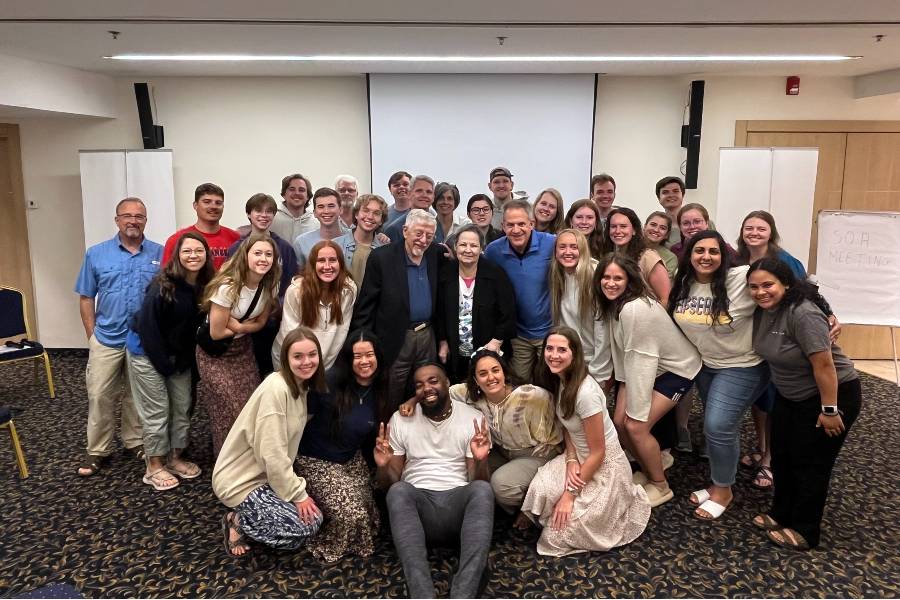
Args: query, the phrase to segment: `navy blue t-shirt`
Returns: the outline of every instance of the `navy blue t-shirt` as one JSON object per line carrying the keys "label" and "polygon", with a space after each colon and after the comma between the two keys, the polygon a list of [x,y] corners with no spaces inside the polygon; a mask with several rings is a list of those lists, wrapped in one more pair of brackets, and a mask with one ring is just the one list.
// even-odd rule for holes
{"label": "navy blue t-shirt", "polygon": [[[350,461],[377,426],[375,390],[371,387],[362,387],[354,380],[348,384],[352,400],[349,412],[344,415],[340,429],[336,434],[333,423],[336,418],[335,394],[330,391],[322,393],[310,392],[307,396],[307,412],[313,415],[305,427],[299,449],[301,455],[342,464]],[[329,390],[336,389],[333,382],[329,380]]]}

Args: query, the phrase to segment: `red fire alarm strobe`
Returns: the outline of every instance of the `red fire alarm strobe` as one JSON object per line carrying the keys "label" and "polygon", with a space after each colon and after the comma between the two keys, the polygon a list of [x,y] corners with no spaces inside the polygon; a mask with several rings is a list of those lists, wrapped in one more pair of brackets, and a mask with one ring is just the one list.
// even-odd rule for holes
{"label": "red fire alarm strobe", "polygon": [[800,81],[799,76],[790,76],[786,78],[786,95],[799,95]]}

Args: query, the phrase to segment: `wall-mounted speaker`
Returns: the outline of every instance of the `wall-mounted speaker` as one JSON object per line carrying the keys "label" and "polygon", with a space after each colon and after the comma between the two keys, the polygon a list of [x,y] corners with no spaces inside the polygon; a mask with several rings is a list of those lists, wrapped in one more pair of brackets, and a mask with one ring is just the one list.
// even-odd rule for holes
{"label": "wall-mounted speaker", "polygon": [[689,115],[688,125],[682,125],[681,138],[681,144],[687,151],[685,166],[685,188],[690,189],[696,189],[697,185],[701,136],[703,105],[705,81],[701,80],[691,81],[690,88]]}
{"label": "wall-mounted speaker", "polygon": [[147,83],[134,83],[134,88],[144,149],[155,149],[164,147],[164,136],[163,127],[154,124],[154,117],[150,97],[149,87]]}

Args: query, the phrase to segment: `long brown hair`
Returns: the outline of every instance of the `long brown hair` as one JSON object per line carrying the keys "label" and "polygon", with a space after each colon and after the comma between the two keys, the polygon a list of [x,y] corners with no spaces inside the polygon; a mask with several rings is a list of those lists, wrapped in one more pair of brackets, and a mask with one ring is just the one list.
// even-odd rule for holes
{"label": "long brown hair", "polygon": [[[594,274],[593,286],[598,305],[597,319],[604,317],[617,319],[624,305],[629,302],[638,298],[643,298],[649,301],[655,299],[644,281],[637,263],[634,259],[624,255],[611,253],[606,255],[600,260]],[[602,291],[601,282],[605,271],[612,263],[623,269],[628,279],[626,288],[620,296],[614,300],[609,300]]]}
{"label": "long brown hair", "polygon": [[281,267],[278,249],[274,241],[268,233],[252,233],[241,243],[234,255],[225,262],[220,269],[207,285],[203,296],[202,307],[204,311],[209,312],[212,297],[216,294],[220,286],[225,285],[229,287],[227,297],[233,304],[239,300],[241,288],[247,283],[250,269],[248,255],[253,245],[258,242],[265,242],[269,244],[273,253],[273,263],[268,272],[264,275],[259,284],[267,294],[267,301],[274,306],[278,304],[278,291],[281,273]]}
{"label": "long brown hair", "polygon": [[546,194],[551,196],[554,200],[556,204],[556,214],[554,218],[547,223],[546,229],[540,230],[537,225],[536,215],[535,218],[535,229],[537,230],[555,234],[565,227],[563,200],[560,192],[554,188],[548,188],[541,191],[536,197],[533,207],[535,209],[542,196]]}
{"label": "long brown hair", "polygon": [[[312,247],[308,257],[299,293],[300,308],[300,324],[309,327],[315,327],[319,318],[319,304],[330,305],[330,323],[342,324],[344,318],[341,307],[341,301],[346,288],[350,288],[349,276],[340,246],[331,240],[321,240]],[[335,251],[339,265],[339,271],[337,276],[331,283],[323,283],[316,274],[316,264],[319,252],[326,247],[331,248]]]}
{"label": "long brown hair", "polygon": [[[301,325],[289,332],[283,341],[280,353],[280,361],[281,367],[279,372],[290,390],[292,397],[297,397],[301,390],[306,391],[311,389],[317,392],[323,392],[327,391],[325,376],[324,358],[321,350],[321,346],[315,334],[308,328]],[[297,341],[309,340],[313,342],[317,350],[319,358],[319,363],[315,372],[311,378],[299,383],[291,370],[288,356],[291,347]]]}
{"label": "long brown hair", "polygon": [[[584,353],[580,338],[576,331],[566,326],[556,326],[551,328],[544,340],[542,347],[542,357],[539,370],[539,385],[550,391],[556,398],[564,419],[570,418],[574,413],[577,396],[580,386],[588,375],[588,369],[584,357]],[[565,370],[557,375],[551,373],[544,357],[546,349],[547,341],[551,335],[559,335],[567,339],[572,357],[571,365]]]}
{"label": "long brown hair", "polygon": [[777,229],[774,218],[769,212],[762,210],[757,210],[749,213],[742,221],[737,240],[737,254],[745,261],[749,261],[750,257],[750,251],[743,237],[743,230],[744,226],[749,219],[754,218],[760,219],[767,223],[770,228],[770,237],[767,243],[766,257],[772,258],[776,258],[781,249],[780,244],[780,236]]}
{"label": "long brown hair", "polygon": [[189,231],[179,237],[174,248],[172,258],[158,274],[155,279],[159,287],[160,295],[166,302],[174,302],[174,296],[175,284],[177,280],[186,281],[187,277],[187,271],[182,264],[179,257],[185,239],[192,239],[200,242],[205,250],[205,262],[202,269],[198,272],[195,284],[196,293],[195,302],[199,299],[209,281],[213,278],[215,271],[209,246],[205,238],[197,232]]}
{"label": "long brown hair", "polygon": [[591,256],[598,259],[603,255],[603,240],[605,228],[598,208],[595,202],[590,199],[580,199],[573,203],[566,213],[565,220],[565,226],[568,228],[574,228],[573,219],[576,212],[582,208],[586,207],[592,210],[595,216],[595,230],[587,238]]}

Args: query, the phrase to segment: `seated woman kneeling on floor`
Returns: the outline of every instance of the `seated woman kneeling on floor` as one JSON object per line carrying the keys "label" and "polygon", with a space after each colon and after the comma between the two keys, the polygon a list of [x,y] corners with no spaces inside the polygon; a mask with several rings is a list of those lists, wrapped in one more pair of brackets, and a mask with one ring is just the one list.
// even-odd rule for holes
{"label": "seated woman kneeling on floor", "polygon": [[307,418],[306,398],[308,390],[325,391],[324,370],[318,341],[310,329],[300,326],[285,337],[280,356],[281,369],[269,375],[253,393],[233,425],[218,456],[212,476],[213,490],[221,502],[231,509],[223,517],[224,546],[229,554],[239,556],[249,551],[248,538],[277,549],[296,550],[318,531],[322,523],[322,514],[314,501],[307,493],[305,480],[294,473],[293,465]]}

